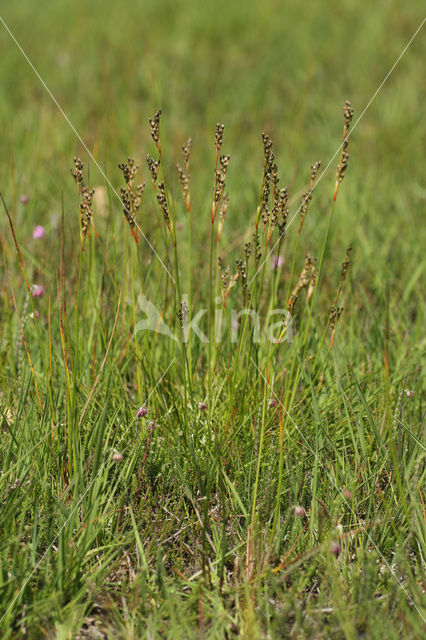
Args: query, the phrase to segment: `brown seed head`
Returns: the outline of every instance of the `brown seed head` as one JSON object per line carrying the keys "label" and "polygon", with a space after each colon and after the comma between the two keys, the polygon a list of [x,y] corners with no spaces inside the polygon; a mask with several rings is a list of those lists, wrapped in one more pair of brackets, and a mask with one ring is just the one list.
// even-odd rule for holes
{"label": "brown seed head", "polygon": [[139,166],[135,164],[134,160],[132,158],[128,158],[128,163],[122,163],[117,166],[122,170],[124,178],[126,182],[131,189],[137,170],[139,169]]}
{"label": "brown seed head", "polygon": [[153,140],[158,147],[159,142],[160,132],[160,122],[161,110],[157,110],[155,113],[153,118],[149,118],[149,120],[151,131],[151,135]]}
{"label": "brown seed head", "polygon": [[312,190],[320,167],[322,162],[318,161],[311,166],[310,183],[310,190]]}
{"label": "brown seed head", "polygon": [[79,185],[83,183],[83,164],[79,157],[74,156],[73,160],[74,162],[75,168],[71,169],[71,173],[73,176],[77,184]]}
{"label": "brown seed head", "polygon": [[162,212],[167,225],[170,231],[171,229],[171,220],[166,195],[165,186],[163,182],[158,184],[157,194],[156,194],[158,203]]}
{"label": "brown seed head", "polygon": [[182,329],[188,324],[189,310],[189,309],[185,301],[182,301],[178,310],[177,315],[178,318]]}
{"label": "brown seed head", "polygon": [[347,150],[348,148],[348,134],[352,119],[353,115],[353,110],[349,101],[346,101],[344,108],[344,126],[342,138],[342,149],[340,159],[337,167],[335,191],[334,194],[334,200],[336,200],[338,190],[339,186],[343,180],[348,165],[349,155]]}
{"label": "brown seed head", "polygon": [[218,154],[222,146],[224,130],[224,124],[218,123],[216,124],[215,141],[215,148]]}
{"label": "brown seed head", "polygon": [[227,210],[229,203],[229,195],[225,192],[222,199],[222,203],[219,212],[219,220],[217,237],[217,241],[219,242],[221,237],[226,216]]}
{"label": "brown seed head", "polygon": [[190,137],[182,148],[183,156],[186,167],[187,166],[189,165],[190,153],[192,144],[192,140]]}

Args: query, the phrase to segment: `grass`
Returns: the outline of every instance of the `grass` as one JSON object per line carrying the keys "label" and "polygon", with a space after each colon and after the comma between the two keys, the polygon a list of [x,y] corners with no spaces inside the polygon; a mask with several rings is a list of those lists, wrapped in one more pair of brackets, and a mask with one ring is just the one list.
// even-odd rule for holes
{"label": "grass", "polygon": [[[355,122],[423,18],[421,4],[379,3],[359,9],[348,2],[316,3],[302,10],[298,2],[227,3],[135,2],[128,10],[109,2],[40,3],[35,15],[27,1],[9,5],[1,15],[91,152],[81,144],[7,32],[1,24],[2,72],[0,188],[10,217],[1,216],[3,274],[0,304],[0,472],[0,629],[3,638],[279,638],[420,638],[424,627],[425,471],[423,384],[424,324],[422,221],[424,212],[423,31],[416,38],[349,137],[349,166],[333,204],[345,99],[351,99]],[[287,186],[289,211],[285,236],[261,216],[265,161],[261,131],[271,136],[281,187]],[[74,154],[83,159],[83,181],[96,190],[86,215],[90,225],[81,250],[79,201],[84,197],[69,174]],[[121,187],[136,194],[138,182],[146,182],[139,209],[130,195],[130,216],[140,228],[136,244],[120,201]],[[221,153],[231,156],[215,219],[211,222],[215,175]],[[145,299],[156,305],[151,317],[178,337],[140,330]],[[300,206],[309,187],[310,166],[319,159],[322,163],[300,234]],[[285,306],[299,281],[291,328],[267,312]],[[193,328],[185,342],[186,321],[205,309],[198,326],[211,342],[203,343]],[[117,166],[130,156],[140,165],[132,184]],[[235,315],[249,305],[260,314],[260,341],[252,317],[243,314],[235,334]],[[151,138],[148,118],[162,108],[159,145]],[[190,176],[190,200],[182,195],[176,163]],[[331,346],[330,306],[344,307]],[[336,302],[346,250],[351,243],[350,267]],[[317,259],[318,278],[309,262],[306,281],[299,279],[308,253]],[[161,158],[154,185],[144,157]],[[225,123],[222,149],[215,150],[215,122]],[[230,198],[219,242],[217,235],[225,190]],[[229,291],[221,285],[227,266],[238,279]],[[274,335],[293,338],[274,345],[265,334],[274,322]],[[190,135],[193,140],[188,167],[180,151]],[[276,248],[270,257],[265,244],[269,228]],[[34,226],[43,225],[46,235],[33,239]],[[273,270],[279,248],[284,264]],[[256,251],[256,220],[261,256]]]}

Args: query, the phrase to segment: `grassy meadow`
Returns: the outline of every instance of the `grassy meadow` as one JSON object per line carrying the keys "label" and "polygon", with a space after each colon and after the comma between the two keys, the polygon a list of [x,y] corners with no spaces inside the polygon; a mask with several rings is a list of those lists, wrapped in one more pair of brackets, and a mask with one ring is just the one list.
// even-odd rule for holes
{"label": "grassy meadow", "polygon": [[424,126],[426,27],[422,27],[382,86],[383,81],[424,19],[423,3],[274,0],[202,3],[165,0],[62,2],[21,0],[0,9],[1,288],[0,293],[0,636],[5,639],[276,638],[391,639],[423,637],[425,627],[426,469],[424,418],[425,233]]}

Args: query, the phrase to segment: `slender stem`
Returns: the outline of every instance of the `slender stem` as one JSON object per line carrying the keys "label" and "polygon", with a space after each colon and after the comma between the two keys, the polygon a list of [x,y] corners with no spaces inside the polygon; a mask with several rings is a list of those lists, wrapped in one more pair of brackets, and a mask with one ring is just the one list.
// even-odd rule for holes
{"label": "slender stem", "polygon": [[330,213],[329,218],[327,229],[322,248],[319,262],[318,267],[318,272],[312,297],[311,303],[309,307],[309,311],[308,320],[306,324],[305,333],[303,343],[303,348],[305,347],[307,339],[309,329],[311,321],[312,313],[318,289],[319,283],[322,273],[322,268],[328,243],[334,213],[335,205],[335,201],[333,201]]}
{"label": "slender stem", "polygon": [[213,339],[212,330],[212,305],[213,277],[213,264],[214,242],[214,219],[212,219],[210,231],[210,246],[209,269],[209,286],[208,319],[208,388],[209,410],[209,415],[211,418],[212,406],[212,337]]}
{"label": "slender stem", "polygon": [[253,492],[253,497],[251,519],[251,540],[253,540],[255,520],[257,500],[261,466],[265,431],[266,404],[267,394],[267,384],[265,380],[264,384],[261,423],[260,435],[258,447],[258,454],[254,487]]}
{"label": "slender stem", "polygon": [[[133,321],[134,333],[135,347],[136,357],[136,370],[137,390],[139,404],[142,400],[142,381],[141,358],[141,349],[136,329],[137,322],[136,317],[136,308],[135,279],[135,263],[133,259],[130,266],[131,272],[132,306]],[[137,244],[136,246],[136,252],[137,254]],[[135,251],[133,247],[131,251]]]}
{"label": "slender stem", "polygon": [[192,312],[192,280],[191,276],[192,264],[192,251],[191,214],[190,204],[188,207],[188,218],[187,216],[188,224],[188,275],[188,318],[189,322],[188,335],[188,347],[187,351],[188,363],[188,370],[189,378],[192,385],[192,359],[191,336],[190,326],[191,322]]}
{"label": "slender stem", "polygon": [[285,301],[287,305],[287,303],[289,299],[291,291],[291,289],[294,273],[296,256],[298,251],[299,244],[300,238],[300,232],[298,232],[297,237],[295,249],[293,253],[293,257],[290,275],[289,282],[287,290],[286,299]]}

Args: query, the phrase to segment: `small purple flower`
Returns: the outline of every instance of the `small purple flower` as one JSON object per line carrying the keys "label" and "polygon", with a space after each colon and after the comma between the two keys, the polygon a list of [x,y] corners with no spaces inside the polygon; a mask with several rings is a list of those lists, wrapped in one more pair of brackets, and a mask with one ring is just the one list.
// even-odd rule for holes
{"label": "small purple flower", "polygon": [[43,295],[44,291],[43,287],[41,285],[33,284],[31,287],[31,293],[33,297],[39,297]]}
{"label": "small purple flower", "polygon": [[271,262],[271,266],[272,270],[275,270],[277,268],[281,267],[284,263],[284,259],[280,254],[277,261],[275,256],[272,257]]}
{"label": "small purple flower", "polygon": [[332,541],[330,545],[330,551],[337,559],[339,556],[341,551],[340,546],[336,541]]}
{"label": "small purple flower", "polygon": [[24,194],[20,196],[20,199],[21,203],[25,205],[26,204],[28,203],[30,199],[28,195]]}
{"label": "small purple flower", "polygon": [[147,415],[148,411],[146,407],[145,406],[141,406],[137,411],[137,417],[140,418],[141,418]]}
{"label": "small purple flower", "polygon": [[43,226],[42,225],[38,225],[34,228],[33,233],[33,238],[35,239],[39,239],[44,237],[46,233],[46,232]]}
{"label": "small purple flower", "polygon": [[305,509],[302,507],[304,506],[297,505],[294,509],[294,513],[295,517],[301,517],[305,515]]}
{"label": "small purple flower", "polygon": [[116,451],[112,456],[112,460],[115,462],[121,462],[123,459],[123,455],[119,452]]}
{"label": "small purple flower", "polygon": [[273,407],[277,406],[278,402],[276,398],[271,398],[269,401],[269,408],[275,408]]}
{"label": "small purple flower", "polygon": [[201,411],[203,411],[207,409],[207,404],[203,402],[200,402],[198,405],[198,409]]}

